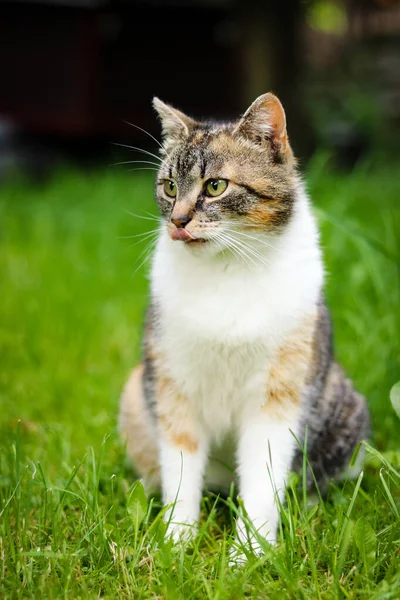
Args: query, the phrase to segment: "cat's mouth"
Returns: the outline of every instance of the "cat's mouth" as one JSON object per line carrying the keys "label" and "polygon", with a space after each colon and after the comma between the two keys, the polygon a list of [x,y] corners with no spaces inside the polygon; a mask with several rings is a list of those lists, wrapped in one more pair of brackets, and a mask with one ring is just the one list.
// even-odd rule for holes
{"label": "cat's mouth", "polygon": [[187,243],[190,244],[201,244],[210,241],[204,238],[195,238],[193,239],[187,240],[186,244]]}
{"label": "cat's mouth", "polygon": [[208,241],[204,238],[198,237],[195,236],[184,228],[176,228],[171,232],[171,236],[172,240],[177,241],[182,241],[189,244],[197,244],[204,243]]}

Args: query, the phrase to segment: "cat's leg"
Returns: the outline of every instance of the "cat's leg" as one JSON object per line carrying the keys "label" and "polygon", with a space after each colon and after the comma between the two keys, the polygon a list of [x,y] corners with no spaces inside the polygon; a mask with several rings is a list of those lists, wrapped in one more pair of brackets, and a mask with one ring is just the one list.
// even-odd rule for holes
{"label": "cat's leg", "polygon": [[239,516],[237,523],[237,540],[243,544],[251,546],[252,550],[258,554],[262,550],[258,540],[258,535],[271,543],[275,543],[278,524],[279,510],[279,502],[283,502],[287,475],[295,452],[296,442],[293,434],[298,428],[298,411],[294,408],[292,413],[287,415],[285,419],[279,419],[274,415],[262,410],[251,419],[246,420],[241,429],[238,448],[238,468],[240,491],[240,497],[243,503],[250,526],[246,528],[246,518]]}
{"label": "cat's leg", "polygon": [[[309,318],[304,320],[300,327],[290,334],[279,348],[270,366],[263,395],[261,401],[245,402],[248,409],[244,411],[239,434],[238,455],[238,468],[240,493],[247,515],[258,535],[264,537],[273,544],[276,540],[279,512],[279,501],[283,501],[286,479],[297,447],[296,438],[300,430],[301,405],[306,393],[308,381],[313,370],[313,342],[315,327],[315,318]],[[250,543],[256,552],[262,551],[253,532],[248,535],[243,518],[238,518],[237,537],[240,542]]]}
{"label": "cat's leg", "polygon": [[121,436],[126,443],[127,454],[138,474],[142,478],[145,489],[148,494],[159,490],[161,486],[159,464],[159,451],[157,443],[157,431],[154,420],[144,399],[142,380],[143,376],[143,366],[139,365],[132,372],[126,384],[121,397],[119,419],[119,429]]}
{"label": "cat's leg", "polygon": [[199,516],[204,473],[207,456],[206,445],[200,442],[196,449],[190,449],[184,444],[175,444],[164,438],[160,441],[160,455],[163,495],[163,503],[169,507],[164,518],[168,524],[168,532],[175,541],[189,539],[197,533],[197,524]]}
{"label": "cat's leg", "polygon": [[175,383],[167,378],[160,378],[157,385],[157,405],[159,436],[160,463],[163,497],[163,503],[169,507],[164,518],[168,524],[168,533],[176,540],[189,538],[197,532],[197,523],[199,518],[201,497],[208,452],[208,442],[195,417],[192,403],[185,397],[177,391]]}

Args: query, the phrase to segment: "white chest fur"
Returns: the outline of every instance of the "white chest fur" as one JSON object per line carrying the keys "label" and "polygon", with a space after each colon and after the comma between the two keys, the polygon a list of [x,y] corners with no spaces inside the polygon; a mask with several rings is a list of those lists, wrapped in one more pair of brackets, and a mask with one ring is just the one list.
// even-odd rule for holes
{"label": "white chest fur", "polygon": [[157,332],[158,342],[166,359],[169,373],[182,387],[182,391],[195,403],[199,416],[214,438],[219,438],[234,424],[234,420],[249,402],[261,402],[269,362],[284,339],[304,318],[314,312],[322,286],[323,272],[316,228],[306,197],[302,196],[298,201],[296,214],[284,234],[272,241],[274,248],[265,247],[265,264],[251,266],[236,259],[229,262],[206,256],[200,250],[185,247],[183,243],[170,241],[165,231],[161,233],[153,264],[152,275],[152,293],[160,313],[161,327]]}

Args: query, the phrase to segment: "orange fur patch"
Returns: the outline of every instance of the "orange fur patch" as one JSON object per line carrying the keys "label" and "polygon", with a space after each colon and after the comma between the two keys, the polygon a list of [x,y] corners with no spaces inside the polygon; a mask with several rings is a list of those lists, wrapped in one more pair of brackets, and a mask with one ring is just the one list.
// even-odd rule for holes
{"label": "orange fur patch", "polygon": [[246,222],[255,227],[262,227],[266,229],[275,227],[281,222],[282,216],[287,212],[287,207],[278,200],[269,200],[269,201],[260,203],[251,208],[246,215]]}
{"label": "orange fur patch", "polygon": [[305,320],[303,324],[287,338],[284,344],[278,349],[275,360],[270,368],[267,386],[267,396],[264,408],[267,413],[271,411],[281,418],[288,412],[299,406],[302,393],[313,368],[313,346],[316,318],[312,317]]}
{"label": "orange fur patch", "polygon": [[246,219],[250,224],[254,224],[256,226],[262,226],[274,224],[277,219],[277,212],[276,208],[279,207],[279,201],[275,200],[272,200],[267,202],[258,204],[253,207],[246,215]]}
{"label": "orange fur patch", "polygon": [[155,389],[155,398],[156,410],[158,418],[158,433],[164,436],[173,444],[177,446],[186,452],[193,453],[197,451],[198,447],[198,438],[196,426],[196,421],[192,405],[187,399],[179,390],[175,382],[167,375],[168,369],[165,356],[157,347],[153,334],[153,321],[150,314],[146,322],[145,337],[145,352],[148,358],[152,361],[156,376]]}
{"label": "orange fur patch", "polygon": [[139,474],[145,478],[146,484],[149,488],[157,488],[159,484],[160,480],[158,460],[158,450],[156,438],[156,431],[149,418],[149,416],[145,408],[142,390],[142,383],[143,365],[139,365],[132,373],[126,385],[122,395],[121,402],[119,420],[119,426],[120,432],[127,445],[127,452]]}
{"label": "orange fur patch", "polygon": [[198,131],[193,137],[191,141],[192,144],[194,145],[200,143],[204,137],[204,132],[202,131]]}
{"label": "orange fur patch", "polygon": [[195,453],[198,449],[198,437],[196,433],[196,423],[192,405],[187,400],[184,396],[177,391],[176,386],[171,379],[164,377],[159,377],[157,381],[156,397],[157,407],[157,411],[161,433],[165,436],[177,447],[189,453]]}
{"label": "orange fur patch", "polygon": [[185,450],[189,453],[193,453],[197,452],[199,446],[198,442],[189,435],[185,433],[181,433],[183,434],[178,434],[172,437],[172,441],[176,446]]}

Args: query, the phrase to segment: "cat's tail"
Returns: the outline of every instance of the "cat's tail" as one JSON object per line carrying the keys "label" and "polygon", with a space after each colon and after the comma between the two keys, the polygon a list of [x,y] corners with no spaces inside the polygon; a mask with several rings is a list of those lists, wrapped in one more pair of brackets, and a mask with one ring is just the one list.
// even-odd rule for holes
{"label": "cat's tail", "polygon": [[[333,478],[340,479],[357,476],[362,467],[363,448],[354,466],[350,468],[350,461],[357,446],[362,440],[367,440],[370,434],[370,419],[366,399],[354,389],[352,383],[345,375],[343,370],[338,363],[332,361],[328,371],[323,392],[313,406],[309,407],[305,421],[307,428],[307,456],[314,475],[309,471],[307,475],[307,483],[309,488],[315,488],[315,479],[321,492],[325,494],[329,481]],[[296,457],[296,470],[301,470],[302,456],[300,452]]]}

